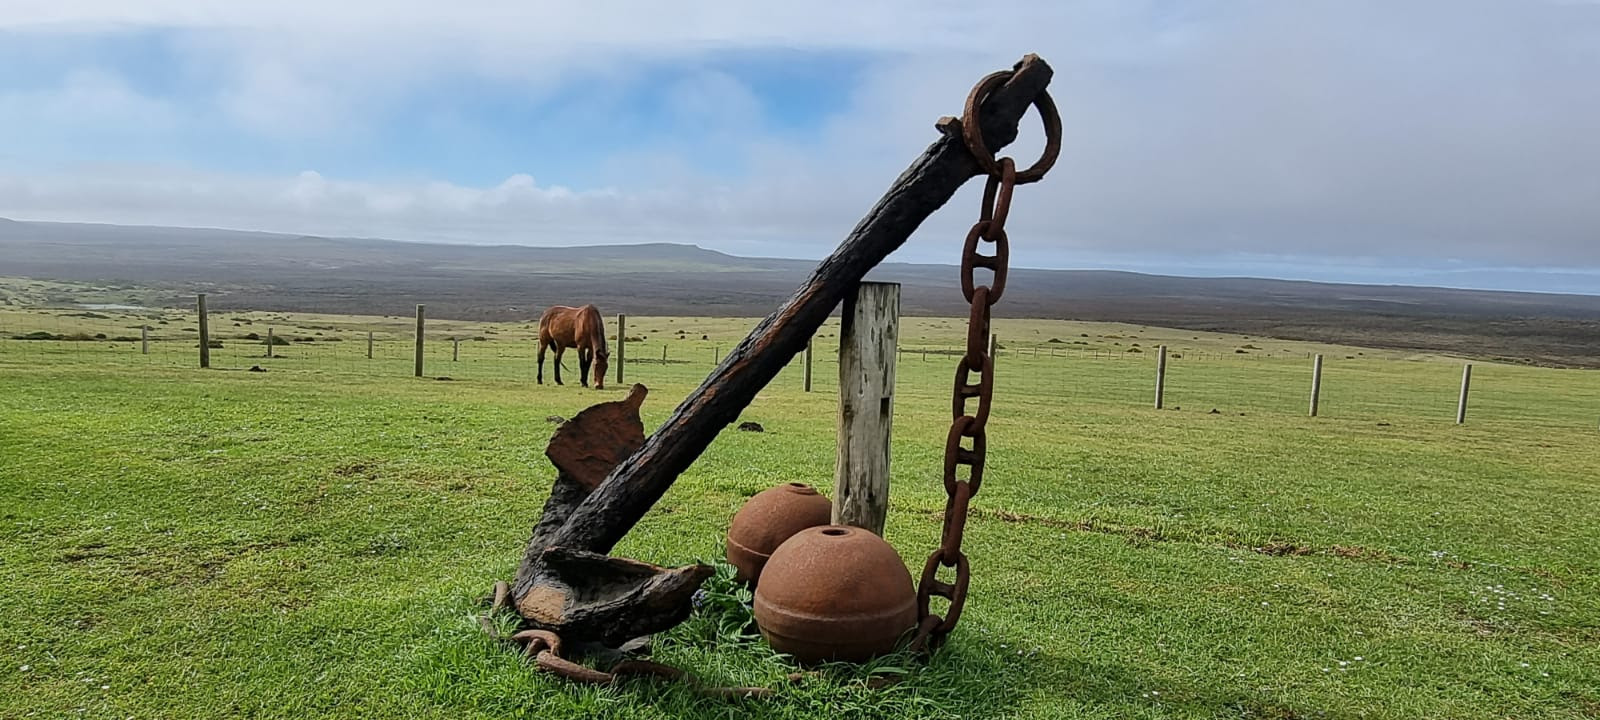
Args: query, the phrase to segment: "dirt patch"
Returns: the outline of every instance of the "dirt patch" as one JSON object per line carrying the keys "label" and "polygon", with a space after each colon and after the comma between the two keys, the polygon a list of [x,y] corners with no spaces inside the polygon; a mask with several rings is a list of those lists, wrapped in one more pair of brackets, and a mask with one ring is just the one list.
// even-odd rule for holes
{"label": "dirt patch", "polygon": [[[993,518],[1008,523],[1033,524],[1082,532],[1088,532],[1120,536],[1133,541],[1167,542],[1169,538],[1157,529],[1140,526],[1130,526],[1110,525],[1093,521],[1071,521],[1014,512],[1000,509],[974,508],[969,511],[969,516]],[[929,513],[938,516],[939,511]]]}
{"label": "dirt patch", "polygon": [[1404,563],[1406,559],[1381,550],[1357,546],[1333,545],[1328,551],[1335,556],[1349,559],[1368,560],[1389,563]]}
{"label": "dirt patch", "polygon": [[1274,541],[1251,549],[1258,553],[1274,556],[1296,556],[1309,555],[1315,552],[1313,548],[1302,544],[1282,541]]}
{"label": "dirt patch", "polygon": [[[1159,529],[1145,526],[1109,524],[1093,520],[1079,521],[1045,517],[1001,509],[973,508],[968,512],[970,517],[995,519],[1005,523],[1027,524],[1068,530],[1119,536],[1133,543],[1190,542],[1197,544],[1218,544],[1224,547],[1249,551],[1275,557],[1291,557],[1321,555],[1361,561],[1397,564],[1408,562],[1407,558],[1383,551],[1359,546],[1336,545],[1324,548],[1305,543],[1286,540],[1275,540],[1261,544],[1225,538],[1217,539],[1200,536],[1190,538],[1173,536]],[[942,511],[930,510],[923,513],[934,518],[940,518]]]}
{"label": "dirt patch", "polygon": [[376,476],[378,463],[366,461],[356,461],[338,465],[331,470],[334,475],[342,477],[358,477],[372,478]]}

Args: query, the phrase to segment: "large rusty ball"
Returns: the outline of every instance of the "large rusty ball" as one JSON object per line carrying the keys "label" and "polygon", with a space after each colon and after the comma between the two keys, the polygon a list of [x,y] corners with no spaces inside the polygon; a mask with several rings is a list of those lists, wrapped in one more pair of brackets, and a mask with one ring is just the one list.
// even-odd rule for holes
{"label": "large rusty ball", "polygon": [[750,498],[734,516],[726,539],[726,557],[737,568],[736,579],[752,584],[757,583],[768,558],[779,546],[796,533],[810,527],[829,524],[831,520],[831,502],[810,486],[803,483],[786,483],[766,490]]}
{"label": "large rusty ball", "polygon": [[893,650],[899,638],[917,623],[916,595],[910,575],[901,558],[888,543],[870,531],[854,527],[832,525],[807,529],[795,534],[772,554],[754,595],[754,616],[763,636],[774,649],[791,655],[804,664],[835,660],[860,662]]}

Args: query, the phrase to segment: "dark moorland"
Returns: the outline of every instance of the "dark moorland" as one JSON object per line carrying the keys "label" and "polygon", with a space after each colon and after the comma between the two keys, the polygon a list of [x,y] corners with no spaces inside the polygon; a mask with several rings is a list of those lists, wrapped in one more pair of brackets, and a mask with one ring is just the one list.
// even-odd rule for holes
{"label": "dark moorland", "polygon": [[[763,316],[777,306],[815,264],[811,261],[736,257],[692,246],[671,244],[553,248],[409,243],[374,239],[343,239],[220,230],[0,221],[0,274],[127,286],[131,302],[188,304],[194,291],[209,291],[213,308],[390,315],[410,314],[414,303],[426,302],[433,317],[508,321],[533,318],[544,305],[591,301],[608,313],[705,316]],[[1013,269],[1001,316],[1108,321],[1437,352],[1538,365],[1600,367],[1600,296],[1301,282],[1244,278],[1188,278],[1120,272]],[[903,312],[909,315],[957,315],[965,313],[953,266],[885,263],[869,278],[903,284]]]}

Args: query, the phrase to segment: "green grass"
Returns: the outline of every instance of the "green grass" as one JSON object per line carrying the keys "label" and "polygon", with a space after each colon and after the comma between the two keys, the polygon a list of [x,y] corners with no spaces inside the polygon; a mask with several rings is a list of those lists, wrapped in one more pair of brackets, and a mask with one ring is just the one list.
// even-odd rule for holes
{"label": "green grass", "polygon": [[[481,634],[472,616],[493,581],[509,577],[549,487],[548,421],[624,391],[533,385],[527,326],[433,322],[428,373],[454,382],[410,378],[409,319],[214,312],[217,370],[198,371],[180,310],[74,318],[80,310],[27,308],[0,311],[0,566],[0,717],[702,717],[1579,718],[1600,716],[1600,443],[1600,374],[1478,364],[1468,425],[1453,426],[1458,360],[1132,326],[1005,320],[988,473],[965,538],[975,577],[964,619],[946,648],[890,690],[866,690],[859,681],[873,669],[838,668],[765,701],[727,702],[643,681],[612,688],[577,687],[548,677]],[[818,340],[817,393],[801,393],[799,365],[787,369],[744,413],[766,433],[725,432],[617,550],[621,554],[663,564],[718,560],[725,525],[746,497],[782,481],[807,481],[831,492],[836,401],[829,325]],[[937,478],[946,426],[958,320],[908,319],[902,340],[889,540],[916,569],[938,541],[942,488]],[[628,364],[629,379],[650,386],[644,420],[653,428],[748,328],[750,319],[629,318],[629,357],[684,361]],[[715,683],[772,684],[794,668],[708,610],[658,640],[655,655]],[[32,330],[118,334],[167,318],[151,356],[128,342],[10,340]],[[229,339],[267,324],[295,337],[325,338],[278,348],[287,358]],[[1154,343],[1173,346],[1166,411],[1150,409]],[[1327,356],[1322,418],[1304,417],[1311,351]],[[444,336],[484,335],[452,363]],[[366,330],[380,336],[374,361],[365,359]]]}

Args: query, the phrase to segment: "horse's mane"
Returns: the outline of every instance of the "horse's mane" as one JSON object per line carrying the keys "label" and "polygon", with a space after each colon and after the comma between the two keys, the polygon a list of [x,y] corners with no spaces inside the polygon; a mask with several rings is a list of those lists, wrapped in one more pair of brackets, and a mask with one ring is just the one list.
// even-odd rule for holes
{"label": "horse's mane", "polygon": [[597,308],[592,305],[590,305],[585,308],[587,314],[591,316],[593,320],[594,335],[597,335],[596,340],[597,345],[596,352],[609,355],[609,350],[607,336],[604,323]]}

